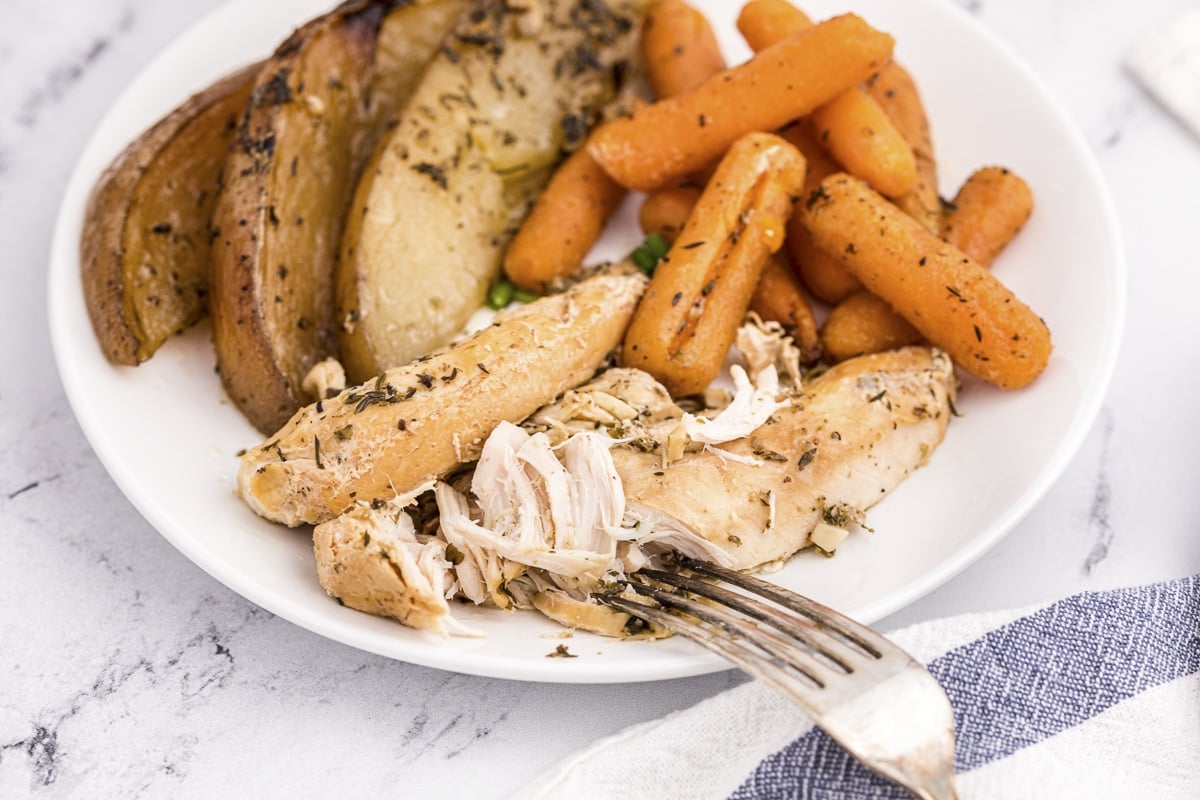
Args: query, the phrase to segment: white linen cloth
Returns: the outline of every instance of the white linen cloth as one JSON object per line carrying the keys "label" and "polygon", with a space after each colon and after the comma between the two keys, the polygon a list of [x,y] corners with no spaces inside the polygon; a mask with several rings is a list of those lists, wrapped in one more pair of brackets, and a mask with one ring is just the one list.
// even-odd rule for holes
{"label": "white linen cloth", "polygon": [[1192,131],[1196,136],[1200,138],[1200,8],[1189,10],[1169,24],[1166,28],[1151,35],[1138,42],[1127,55],[1126,66],[1143,87]]}
{"label": "white linen cloth", "polygon": [[[958,785],[962,798],[1200,799],[1200,576],[1139,587],[1078,594],[1038,608],[957,617],[923,623],[888,635],[925,664],[944,687],[956,711]],[[910,795],[864,769],[786,700],[764,685],[753,681],[665,718],[629,728],[569,757],[516,794],[520,800],[612,798],[713,800],[906,798]]]}

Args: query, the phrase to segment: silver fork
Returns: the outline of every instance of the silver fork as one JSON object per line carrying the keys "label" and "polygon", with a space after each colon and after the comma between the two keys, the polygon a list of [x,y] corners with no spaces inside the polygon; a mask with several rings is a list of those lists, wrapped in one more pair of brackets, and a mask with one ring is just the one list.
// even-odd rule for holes
{"label": "silver fork", "polygon": [[652,604],[613,594],[597,595],[596,599],[692,639],[783,693],[807,713],[824,731],[869,769],[927,800],[947,800],[958,797],[954,786],[954,723],[952,709],[943,689],[921,664],[880,634],[821,604],[763,580],[691,558],[679,557],[678,563],[696,575],[717,579],[769,601],[771,605],[690,574],[643,568],[628,584],[634,591],[657,602]]}

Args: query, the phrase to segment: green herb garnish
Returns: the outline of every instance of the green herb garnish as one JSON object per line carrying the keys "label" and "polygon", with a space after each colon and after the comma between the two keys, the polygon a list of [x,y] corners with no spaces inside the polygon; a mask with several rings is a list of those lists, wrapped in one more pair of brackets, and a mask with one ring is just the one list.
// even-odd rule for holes
{"label": "green herb garnish", "polygon": [[651,233],[638,248],[633,251],[629,257],[632,262],[648,275],[652,275],[659,261],[666,256],[669,251],[669,246],[658,233]]}

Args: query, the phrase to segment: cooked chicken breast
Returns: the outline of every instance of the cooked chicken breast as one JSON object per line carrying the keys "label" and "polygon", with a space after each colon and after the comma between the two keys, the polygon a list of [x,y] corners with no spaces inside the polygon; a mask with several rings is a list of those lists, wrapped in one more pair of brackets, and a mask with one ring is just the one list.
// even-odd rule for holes
{"label": "cooked chicken breast", "polygon": [[484,439],[503,421],[519,422],[562,392],[587,380],[619,342],[645,286],[645,278],[632,267],[618,266],[590,277],[562,294],[546,297],[499,316],[492,325],[459,344],[437,352],[300,410],[277,434],[243,454],[237,481],[242,498],[261,516],[292,526],[329,520],[357,504],[389,500],[480,456]]}
{"label": "cooked chicken breast", "polygon": [[315,528],[314,543],[322,586],[349,607],[398,619],[408,625],[442,631],[453,624],[445,598],[459,595],[478,604],[534,608],[562,624],[614,636],[658,636],[664,633],[591,601],[592,592],[613,590],[616,581],[671,550],[745,570],[788,557],[808,544],[815,529],[843,531],[926,460],[944,436],[956,384],[948,356],[926,348],[910,348],[846,361],[796,391],[780,391],[775,364],[760,366],[753,379],[734,367],[735,393],[726,405],[687,412],[650,375],[635,369],[611,369],[539,410],[520,427],[501,421],[488,436],[471,475],[436,483],[437,533],[418,536],[398,503],[362,507]]}
{"label": "cooked chicken breast", "polygon": [[[747,569],[790,556],[808,544],[811,531],[822,521],[841,528],[861,520],[865,512],[925,461],[943,438],[956,385],[952,365],[945,353],[916,347],[848,360],[815,379],[747,437],[699,448],[692,441],[679,458],[664,464],[664,452],[669,450],[670,421],[682,417],[682,410],[647,386],[622,391],[622,383],[640,382],[635,375],[616,376],[606,389],[629,398],[644,418],[665,420],[647,431],[642,441],[610,451],[630,508],[644,507],[673,518],[725,551],[737,569]],[[646,398],[659,398],[657,405],[645,405]]]}
{"label": "cooked chicken breast", "polygon": [[446,633],[446,623],[451,621],[446,594],[454,589],[451,565],[446,559],[446,542],[435,538],[417,539],[411,518],[405,512],[393,509],[373,510],[368,507],[354,510],[314,528],[314,549],[320,583],[327,593],[346,606],[372,614],[390,617],[412,627]]}

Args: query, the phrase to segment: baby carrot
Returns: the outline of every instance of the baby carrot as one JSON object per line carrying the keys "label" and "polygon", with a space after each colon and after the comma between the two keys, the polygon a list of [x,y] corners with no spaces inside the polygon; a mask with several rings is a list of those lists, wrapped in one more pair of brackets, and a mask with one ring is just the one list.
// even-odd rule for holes
{"label": "baby carrot", "polygon": [[650,7],[646,13],[641,36],[641,49],[648,79],[657,97],[670,97],[695,88],[713,75],[725,69],[726,65],[715,36],[708,21],[701,12],[681,0],[661,0]]}
{"label": "baby carrot", "polygon": [[[785,243],[790,258],[804,284],[813,295],[824,302],[835,304],[862,288],[862,284],[846,270],[835,256],[825,252],[814,244],[807,228],[804,215],[796,212],[788,220]],[[803,197],[808,198],[825,177],[840,170],[813,135],[807,122],[801,121],[783,130],[782,136],[799,149],[806,159],[808,168]]]}
{"label": "baby carrot", "polygon": [[839,253],[843,265],[933,344],[947,351],[957,364],[966,371],[1002,388],[1018,388],[1027,384],[1044,370],[1052,348],[1050,334],[1044,322],[985,268],[952,245],[941,240],[859,180],[843,173],[827,177],[804,205],[804,213],[815,242],[828,252]]}
{"label": "baby carrot", "polygon": [[764,50],[747,62],[718,74],[691,91],[659,101],[627,117],[614,120],[598,128],[589,140],[588,150],[616,182],[629,188],[647,191],[669,184],[717,159],[734,142],[749,132],[774,130],[808,113],[865,79],[892,55],[893,38],[868,26],[860,17],[847,13],[789,37]]}
{"label": "baby carrot", "polygon": [[[815,362],[820,354],[820,344],[815,317],[810,303],[792,269],[776,254],[769,258],[750,301],[749,310],[754,311],[764,320],[778,322],[792,333],[806,363]],[[670,245],[684,232],[686,223],[700,196],[700,191],[692,187],[671,187],[648,194],[638,217],[645,234],[657,233]]]}
{"label": "baby carrot", "polygon": [[784,140],[771,134],[751,133],[736,141],[722,160],[684,227],[684,233],[660,262],[626,332],[622,356],[624,365],[644,369],[664,384],[675,395],[693,394],[707,387],[720,371],[768,258],[782,245],[784,224],[803,185],[805,168],[803,156]]}
{"label": "baby carrot", "polygon": [[584,148],[572,154],[557,170],[510,243],[504,257],[504,269],[511,282],[528,291],[541,292],[578,268],[625,195],[625,190],[612,181]]}
{"label": "baby carrot", "polygon": [[[943,219],[942,237],[983,266],[988,266],[1020,229],[1032,211],[1033,197],[1028,185],[1011,171],[997,167],[989,167],[977,171],[966,181]],[[884,351],[920,341],[921,335],[882,300],[865,291],[851,295],[831,310],[820,333],[825,354],[835,362],[860,354]]]}
{"label": "baby carrot", "polygon": [[815,110],[811,118],[817,134],[836,160],[850,173],[865,180],[877,191],[889,197],[899,197],[912,190],[917,180],[917,167],[913,150],[878,103],[862,89],[855,87]]}
{"label": "baby carrot", "polygon": [[821,330],[821,342],[825,356],[835,363],[860,355],[881,352],[917,343],[922,340],[921,334],[900,316],[896,314],[886,302],[867,291],[863,290],[849,296],[831,310]]}
{"label": "baby carrot", "polygon": [[763,320],[779,322],[792,335],[801,352],[803,363],[815,363],[821,356],[821,344],[815,317],[810,303],[792,269],[777,254],[769,257],[748,307]]}
{"label": "baby carrot", "polygon": [[792,33],[811,27],[814,23],[807,14],[786,0],[751,0],[743,6],[736,22],[737,28],[751,49],[757,52],[766,48]]}
{"label": "baby carrot", "polygon": [[700,189],[690,186],[680,186],[660,189],[648,194],[643,202],[639,214],[639,224],[646,235],[657,233],[669,244],[673,244],[683,228],[701,195]]}
{"label": "baby carrot", "polygon": [[1000,167],[987,167],[974,172],[963,185],[943,217],[941,234],[944,239],[984,266],[989,266],[1027,221],[1033,209],[1033,194],[1027,183],[1010,170]]}
{"label": "baby carrot", "polygon": [[[661,0],[650,7],[642,34],[642,54],[646,65],[647,77],[659,99],[671,97],[694,89],[713,76],[725,70],[727,66],[709,22],[701,12],[679,0]],[[718,163],[714,161],[688,176],[688,182],[696,186],[704,186]]]}
{"label": "baby carrot", "polygon": [[[913,149],[874,98],[856,85],[813,112],[812,120],[821,140],[836,160],[850,173],[865,180],[878,191],[890,197],[900,196],[912,190],[917,178],[917,167]],[[811,18],[786,0],[752,0],[743,7],[737,22],[739,30],[753,49],[757,50],[770,46],[781,39],[812,26]]]}
{"label": "baby carrot", "polygon": [[928,230],[937,234],[941,223],[941,206],[938,187],[937,167],[930,127],[926,113],[914,80],[902,66],[893,61],[885,65],[867,83],[867,90],[889,117],[896,128],[912,148],[916,166],[916,179],[912,189],[894,200],[897,205],[916,219]]}

